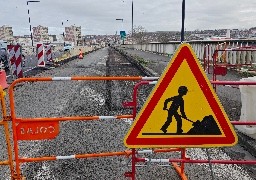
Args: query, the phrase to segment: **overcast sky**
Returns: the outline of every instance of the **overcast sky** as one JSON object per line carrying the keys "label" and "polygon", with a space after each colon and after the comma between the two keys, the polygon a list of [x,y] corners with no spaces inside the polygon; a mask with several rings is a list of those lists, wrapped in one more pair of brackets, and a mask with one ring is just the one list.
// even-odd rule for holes
{"label": "overcast sky", "polygon": [[[114,34],[118,31],[123,30],[127,32],[131,31],[132,23],[132,0],[41,0],[37,3],[29,3],[29,7],[32,26],[42,25],[49,27],[49,34],[60,34],[64,31],[64,27],[62,27],[61,22],[64,21],[64,26],[76,25],[82,27],[82,35],[95,34]],[[212,29],[231,28],[246,29],[256,26],[256,0],[186,0],[186,11],[185,30],[206,29]],[[134,8],[134,26],[142,26],[148,31],[180,31],[181,27],[181,8],[182,0],[133,0]],[[29,26],[26,0],[0,0],[1,7],[0,12],[0,26],[5,25],[13,26],[14,35],[20,35],[29,34]],[[118,18],[124,19],[123,23],[116,20]]]}

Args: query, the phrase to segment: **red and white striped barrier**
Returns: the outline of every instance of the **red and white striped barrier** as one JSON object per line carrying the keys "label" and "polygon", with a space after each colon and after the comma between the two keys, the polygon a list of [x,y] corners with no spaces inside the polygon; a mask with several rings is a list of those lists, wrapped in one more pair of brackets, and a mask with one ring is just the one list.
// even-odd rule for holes
{"label": "red and white striped barrier", "polygon": [[16,62],[15,56],[14,45],[7,45],[8,54],[9,54],[8,60],[11,73],[12,76],[16,76],[16,69],[15,60]]}
{"label": "red and white striped barrier", "polygon": [[46,61],[48,62],[52,62],[52,54],[51,45],[47,45],[45,46],[46,50],[45,48],[46,54]]}
{"label": "red and white striped barrier", "polygon": [[11,71],[11,73],[12,75],[18,77],[16,78],[21,78],[23,77],[22,64],[21,49],[20,45],[8,45],[7,47],[9,55],[9,64]]}
{"label": "red and white striped barrier", "polygon": [[45,67],[44,54],[44,48],[43,44],[37,44],[37,55],[38,61],[37,66],[40,67]]}
{"label": "red and white striped barrier", "polygon": [[17,73],[16,71],[17,78],[21,78],[23,77],[22,64],[21,48],[21,46],[17,45],[14,47],[15,55],[16,62],[15,60],[16,69]]}

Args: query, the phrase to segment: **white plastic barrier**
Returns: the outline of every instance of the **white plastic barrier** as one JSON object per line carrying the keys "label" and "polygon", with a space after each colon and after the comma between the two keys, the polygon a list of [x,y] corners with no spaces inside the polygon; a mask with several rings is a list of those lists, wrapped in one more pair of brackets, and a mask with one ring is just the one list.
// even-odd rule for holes
{"label": "white plastic barrier", "polygon": [[241,64],[242,60],[241,62],[241,51],[237,51],[237,62],[236,60],[237,64]]}
{"label": "white plastic barrier", "polygon": [[166,53],[169,54],[174,54],[174,53],[176,49],[175,50],[175,45],[173,44],[166,44]]}
{"label": "white plastic barrier", "polygon": [[227,51],[223,53],[226,53],[226,63],[230,63],[231,65],[233,58],[233,52],[231,51]]}
{"label": "white plastic barrier", "polygon": [[203,46],[199,45],[199,56],[202,61],[204,59],[205,47],[206,46]]}
{"label": "white plastic barrier", "polygon": [[246,62],[247,64],[252,63],[251,53],[252,55],[251,51],[248,51],[246,57]]}
{"label": "white plastic barrier", "polygon": [[237,51],[233,51],[231,52],[232,54],[231,64],[235,65],[236,63],[236,58],[237,60],[236,54],[237,56]]}
{"label": "white plastic barrier", "polygon": [[[212,58],[215,50],[221,50],[219,51],[218,52],[218,58],[217,60],[220,64],[220,60],[225,63],[234,65],[239,64],[251,63],[256,63],[256,51],[251,52],[249,51],[222,51],[225,49],[239,48],[240,47],[246,46],[246,43],[236,42],[224,42],[220,43],[214,42],[202,42],[198,41],[200,42],[191,42],[191,46],[192,46],[198,58],[202,61],[204,57],[204,53],[205,54],[207,59],[209,54],[209,59],[212,63],[213,58]],[[179,46],[181,44],[178,42],[171,42],[167,44],[159,43],[137,44],[133,44],[125,45],[125,47],[132,48],[134,48],[138,50],[151,52],[154,53],[158,53],[168,55],[173,54]],[[206,46],[206,51],[205,49]]]}
{"label": "white plastic barrier", "polygon": [[[251,85],[249,86],[240,86],[241,98],[242,105],[241,112],[240,121],[246,122],[247,121],[256,121],[256,115],[255,111],[256,107],[256,85]],[[239,125],[241,126],[236,126],[237,129],[248,136],[252,138],[256,139],[256,128],[255,126],[243,125]],[[252,77],[250,77],[241,79],[240,81],[256,81],[256,76]]]}
{"label": "white plastic barrier", "polygon": [[146,44],[142,45],[142,50],[145,51],[146,49]]}
{"label": "white plastic barrier", "polygon": [[246,56],[246,51],[242,51],[241,54],[241,63],[244,64],[245,64],[246,60],[245,58]]}
{"label": "white plastic barrier", "polygon": [[253,51],[252,54],[252,62],[255,66],[256,60],[256,51]]}

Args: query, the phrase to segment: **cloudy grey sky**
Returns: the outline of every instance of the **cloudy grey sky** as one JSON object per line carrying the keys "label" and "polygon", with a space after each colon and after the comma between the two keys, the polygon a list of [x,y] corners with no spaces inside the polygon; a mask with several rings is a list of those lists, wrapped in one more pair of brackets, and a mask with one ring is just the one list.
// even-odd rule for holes
{"label": "cloudy grey sky", "polygon": [[[32,26],[42,25],[49,27],[49,34],[62,34],[64,27],[60,24],[64,20],[64,26],[69,26],[74,24],[78,26],[82,26],[82,35],[95,34],[115,34],[116,31],[124,30],[128,32],[131,30],[131,26],[132,18],[131,19],[132,0],[40,0],[40,3],[29,3],[31,22]],[[186,0],[186,13],[185,26],[186,30],[205,29],[235,28],[242,29],[256,26],[256,0]],[[133,0],[134,6],[134,26],[142,26],[148,31],[158,31],[181,30],[181,6],[182,0]],[[5,25],[9,25],[13,27],[14,35],[20,35],[29,34],[29,26],[26,0],[0,0],[1,7],[0,12],[0,26]],[[124,22],[116,21],[117,18],[124,19]]]}

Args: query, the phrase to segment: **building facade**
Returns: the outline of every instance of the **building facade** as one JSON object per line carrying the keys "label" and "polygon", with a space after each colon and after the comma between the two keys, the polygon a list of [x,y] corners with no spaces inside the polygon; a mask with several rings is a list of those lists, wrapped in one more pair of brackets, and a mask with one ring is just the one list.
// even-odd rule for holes
{"label": "building facade", "polygon": [[14,36],[14,44],[18,43],[22,46],[30,46],[31,44],[31,36],[29,35],[25,35],[23,36]]}
{"label": "building facade", "polygon": [[33,27],[33,41],[36,42],[46,43],[50,43],[50,39],[48,33],[48,27],[45,27],[40,25],[36,27]]}
{"label": "building facade", "polygon": [[65,42],[73,43],[73,45],[80,45],[82,39],[81,32],[81,26],[77,27],[79,26],[73,26],[73,25],[69,27],[65,27]]}
{"label": "building facade", "polygon": [[0,40],[4,40],[9,42],[12,43],[13,41],[14,40],[12,27],[4,25],[5,26],[0,27]]}

